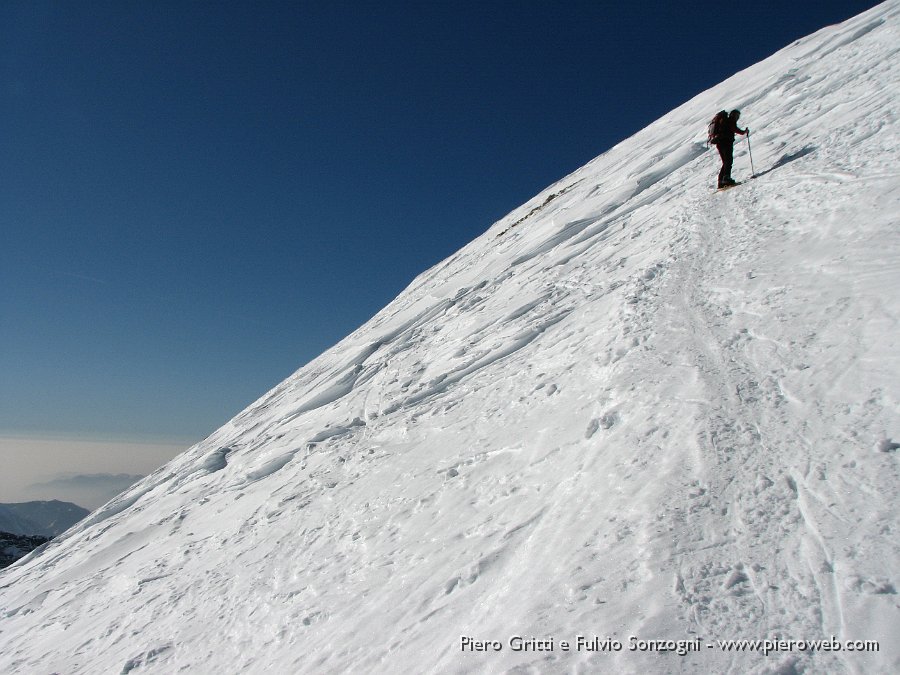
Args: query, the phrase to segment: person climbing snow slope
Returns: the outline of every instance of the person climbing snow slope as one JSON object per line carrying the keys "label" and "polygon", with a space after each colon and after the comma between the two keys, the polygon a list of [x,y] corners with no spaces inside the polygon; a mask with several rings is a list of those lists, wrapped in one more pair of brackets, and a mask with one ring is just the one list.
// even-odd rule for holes
{"label": "person climbing snow slope", "polygon": [[710,125],[709,142],[717,146],[722,162],[722,166],[718,175],[718,189],[732,186],[737,184],[731,176],[733,161],[733,154],[735,138],[735,134],[745,135],[749,133],[749,128],[741,130],[737,124],[741,111],[733,110],[727,114],[723,110],[716,115]]}

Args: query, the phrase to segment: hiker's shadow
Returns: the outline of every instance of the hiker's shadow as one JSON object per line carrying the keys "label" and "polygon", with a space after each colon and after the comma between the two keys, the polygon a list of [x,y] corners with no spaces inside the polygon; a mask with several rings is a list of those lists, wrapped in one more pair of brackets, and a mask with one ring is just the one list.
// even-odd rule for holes
{"label": "hiker's shadow", "polygon": [[785,165],[812,153],[817,150],[817,146],[812,145],[808,145],[795,152],[783,155],[772,167],[762,172],[755,174],[755,178],[763,176]]}

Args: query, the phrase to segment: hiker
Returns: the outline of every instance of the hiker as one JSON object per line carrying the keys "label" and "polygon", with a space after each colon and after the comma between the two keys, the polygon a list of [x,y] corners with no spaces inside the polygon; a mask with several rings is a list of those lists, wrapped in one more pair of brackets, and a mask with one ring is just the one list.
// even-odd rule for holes
{"label": "hiker", "polygon": [[709,142],[717,146],[722,162],[722,166],[718,176],[718,188],[729,187],[738,184],[730,177],[733,163],[733,148],[736,134],[744,135],[749,133],[749,129],[740,129],[737,124],[741,111],[733,110],[727,114],[723,111],[717,114],[710,126]]}

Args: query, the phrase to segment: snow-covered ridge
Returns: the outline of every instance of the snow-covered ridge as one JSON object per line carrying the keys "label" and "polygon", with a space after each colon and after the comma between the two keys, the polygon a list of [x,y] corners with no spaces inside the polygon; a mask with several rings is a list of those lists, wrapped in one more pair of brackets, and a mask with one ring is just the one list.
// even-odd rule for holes
{"label": "snow-covered ridge", "polygon": [[[900,185],[898,130],[900,3],[891,2],[798,42],[693,99],[525,203],[449,259],[423,274],[371,321],[290,377],[205,440],[124,493],[43,550],[0,574],[0,671],[172,672],[185,667],[201,672],[501,672],[519,667],[545,672],[896,672],[900,665],[896,592],[900,365],[897,358]],[[705,123],[715,110],[736,106],[751,129],[757,178],[730,192],[713,193],[718,158],[705,145]],[[714,641],[745,638],[822,639],[878,640],[880,652],[727,652]],[[702,641],[702,649],[684,655],[628,650],[630,638]],[[612,653],[573,648],[579,635],[625,646]],[[465,651],[462,637],[502,643],[501,651]],[[536,638],[541,650],[514,651],[508,640],[513,635]],[[737,146],[735,177],[750,177],[746,145]]]}

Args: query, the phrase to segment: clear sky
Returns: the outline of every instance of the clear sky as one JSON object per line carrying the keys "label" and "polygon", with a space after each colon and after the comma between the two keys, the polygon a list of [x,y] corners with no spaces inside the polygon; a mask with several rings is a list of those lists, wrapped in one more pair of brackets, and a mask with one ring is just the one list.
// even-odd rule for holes
{"label": "clear sky", "polygon": [[[688,99],[797,39],[877,4],[852,0],[734,3],[724,11],[711,2],[425,2],[359,1],[221,2],[5,0],[0,6],[0,437],[81,441],[115,440],[136,457],[136,447],[179,449],[199,440],[306,362],[356,328],[396,296],[416,275],[445,258],[534,194]],[[80,452],[71,451],[58,467],[78,474]],[[23,451],[20,470],[34,465]],[[50,481],[46,472],[23,480]],[[753,110],[741,119],[752,126]]]}

